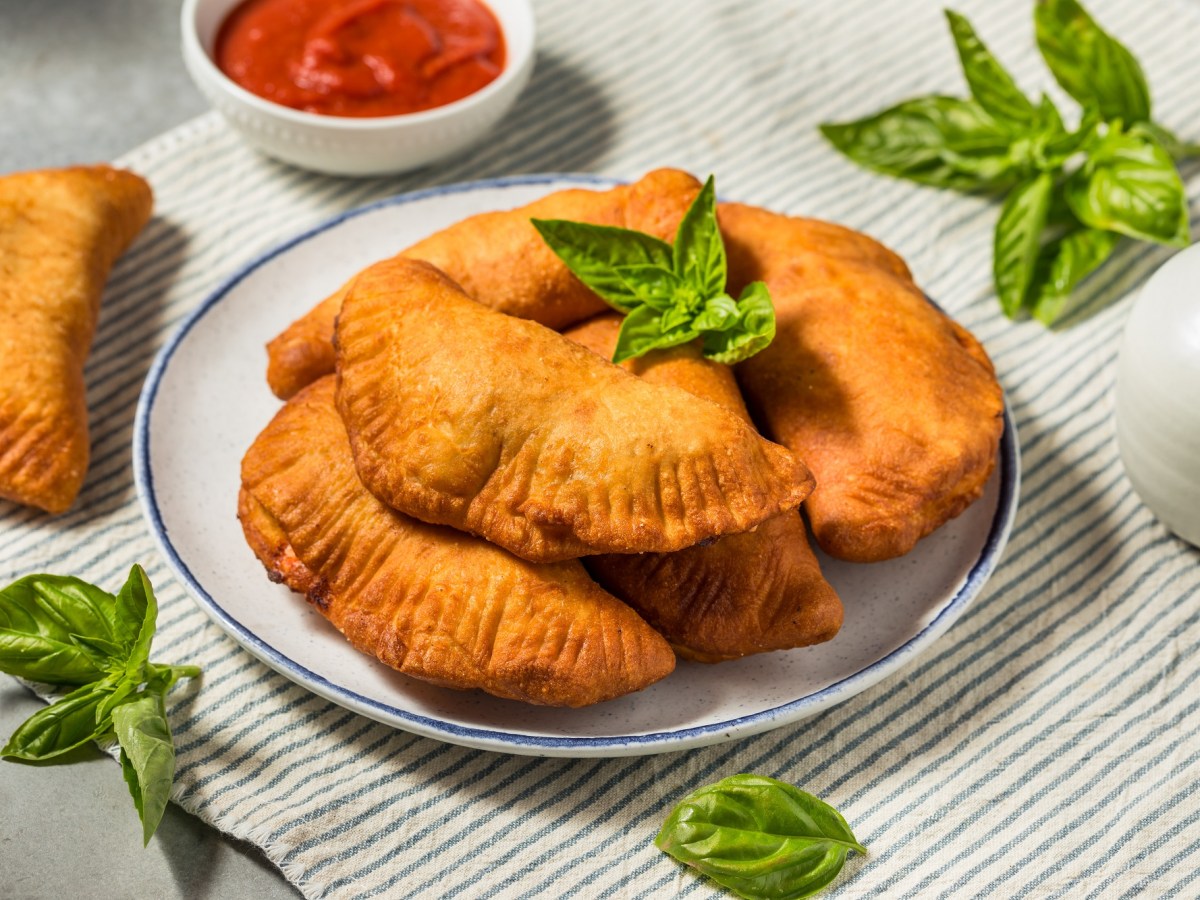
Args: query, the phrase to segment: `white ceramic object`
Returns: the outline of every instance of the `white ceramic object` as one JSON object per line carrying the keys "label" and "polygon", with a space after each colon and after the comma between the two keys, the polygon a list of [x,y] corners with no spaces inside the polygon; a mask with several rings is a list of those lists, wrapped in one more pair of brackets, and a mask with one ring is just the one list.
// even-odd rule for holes
{"label": "white ceramic object", "polygon": [[862,691],[915,658],[953,623],[977,594],[999,559],[1016,511],[1019,464],[1012,421],[1007,419],[998,467],[980,500],[901,559],[869,566],[822,560],[823,569],[846,603],[845,626],[834,640],[821,646],[758,656],[712,666],[682,662],[671,676],[639,693],[582,710],[540,708],[470,692],[436,688],[401,675],[355,650],[305,600],[270,581],[243,539],[235,514],[241,456],[279,407],[264,381],[264,343],[360,268],[470,214],[525,204],[553,190],[608,184],[583,176],[527,176],[439,188],[398,197],[346,214],[295,239],[234,274],[192,314],[159,354],[141,395],[134,437],[135,478],[146,519],[173,571],[202,608],[246,649],[286,676],[345,707],[406,730],[473,747],[534,755],[617,756],[680,750],[747,736],[802,719]]}
{"label": "white ceramic object", "polygon": [[1142,288],[1126,323],[1118,360],[1116,395],[1116,428],[1120,455],[1130,480],[1143,501],[1167,528],[1188,542],[1200,548],[1200,244],[1178,253],[1159,269]]}
{"label": "white ceramic object", "polygon": [[298,166],[331,174],[360,176],[386,174],[413,169],[462,151],[482,137],[507,113],[530,78],[534,62],[535,24],[530,0],[483,0],[494,13],[505,35],[507,59],[504,70],[490,85],[458,101],[432,110],[398,116],[358,118],[311,114],[275,104],[240,87],[218,69],[211,56],[221,23],[240,0],[183,0],[181,25],[183,58],[188,71],[201,92],[243,138],[265,154]]}

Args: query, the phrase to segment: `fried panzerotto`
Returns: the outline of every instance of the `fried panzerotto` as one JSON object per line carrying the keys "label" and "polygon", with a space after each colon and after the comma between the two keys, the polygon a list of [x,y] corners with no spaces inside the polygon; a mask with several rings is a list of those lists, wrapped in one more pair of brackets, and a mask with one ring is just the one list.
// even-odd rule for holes
{"label": "fried panzerotto", "polygon": [[[690,175],[675,169],[652,171],[637,182],[603,191],[579,190],[559,191],[519,209],[474,215],[415,244],[399,255],[430,262],[454,278],[473,299],[500,312],[533,320],[554,329],[561,329],[608,308],[591,290],[584,286],[546,245],[529,221],[533,218],[557,218],[639,230],[669,240],[701,185]],[[349,282],[268,343],[268,383],[275,394],[284,400],[315,378],[334,371],[333,324],[349,286]]]}
{"label": "fried panzerotto", "polygon": [[[709,663],[766,651],[806,646],[833,638],[842,624],[843,610],[837,594],[821,574],[799,513],[793,510],[765,521],[756,531],[724,536],[713,543],[664,554],[605,555],[586,558],[585,565],[601,585],[627,602],[663,634],[681,656]],[[696,343],[650,353],[622,365],[647,382],[672,385],[722,406],[749,422],[749,417],[730,368],[702,357]],[[566,336],[606,358],[611,356],[620,326],[620,315],[603,315],[565,332]]]}
{"label": "fried panzerotto", "polygon": [[135,174],[101,165],[21,173],[0,177],[0,364],[0,497],[60,514],[72,505],[83,483],[89,460],[89,439],[83,370],[96,326],[102,289],[113,263],[139,233],[151,214],[152,196],[149,185]]}
{"label": "fried panzerotto", "polygon": [[728,252],[731,292],[756,279],[767,282],[776,307],[777,333],[771,345],[735,370],[750,408],[769,435],[800,455],[812,469],[819,485],[805,504],[817,543],[832,556],[865,563],[900,556],[979,497],[994,465],[1003,425],[1003,398],[989,358],[973,336],[930,304],[915,285],[901,259],[864,235],[830,224],[775,214],[752,207],[725,203],[718,213]]}
{"label": "fried panzerotto", "polygon": [[335,408],[333,378],[327,376],[288,401],[254,443],[243,460],[239,515],[248,542],[272,578],[303,594],[358,648],[405,674],[440,685],[462,689],[479,688],[497,696],[539,704],[577,707],[613,698],[644,688],[673,671],[674,657],[667,643],[628,607],[594,583],[577,560],[536,566],[480,539],[447,528],[420,523],[383,505],[364,488],[356,474],[344,426]]}
{"label": "fried panzerotto", "polygon": [[389,505],[416,518],[478,534],[524,558],[543,562],[601,553],[667,552],[727,533],[745,532],[783,511],[796,508],[813,487],[807,468],[784,448],[766,441],[736,415],[675,388],[646,383],[541,325],[492,311],[468,298],[447,276],[425,263],[398,258],[376,264],[360,274],[346,298],[336,324],[338,406],[350,436],[358,472],[369,490]]}

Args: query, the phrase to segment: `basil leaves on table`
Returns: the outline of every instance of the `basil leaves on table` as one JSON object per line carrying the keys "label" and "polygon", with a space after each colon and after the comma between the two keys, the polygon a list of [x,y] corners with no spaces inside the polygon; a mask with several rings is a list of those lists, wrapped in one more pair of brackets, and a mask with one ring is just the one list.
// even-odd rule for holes
{"label": "basil leaves on table", "polygon": [[1084,228],[1080,228],[1057,239],[1042,249],[1033,283],[1032,298],[1032,315],[1046,325],[1052,324],[1059,316],[1075,285],[1097,268],[1109,257],[1121,237],[1113,232]]}
{"label": "basil leaves on table", "polygon": [[1016,178],[1011,153],[1011,139],[1007,129],[976,102],[943,96],[931,96],[907,101],[873,116],[853,122],[821,125],[821,131],[838,149],[860,165],[882,173],[937,187],[973,190],[983,185],[995,188],[1010,185]]}
{"label": "basil leaves on table", "polygon": [[1076,0],[1037,0],[1033,13],[1037,44],[1055,80],[1082,108],[1078,126],[1070,130],[1052,101],[1044,95],[1035,104],[985,45],[965,17],[947,9],[946,14],[970,93],[969,100],[938,95],[912,99],[859,121],[821,125],[821,131],[838,150],[865,168],[928,185],[968,192],[1008,191],[995,231],[993,266],[995,289],[1003,312],[1012,319],[1027,313],[1049,326],[1068,309],[1071,289],[1106,260],[1122,236],[1180,247],[1190,242],[1186,192],[1175,161],[1200,154],[1200,145],[1185,142],[1151,119],[1152,101],[1142,66],[1126,47],[1102,29]]}
{"label": "basil leaves on table", "polygon": [[88,635],[93,642],[103,640],[111,643],[115,638],[115,625],[110,595],[76,579],[50,575],[25,577],[0,593],[0,670],[19,677],[50,684],[81,685],[100,679],[104,674],[96,656],[79,641],[79,635]]}
{"label": "basil leaves on table", "polygon": [[1140,64],[1125,46],[1102,30],[1077,0],[1043,0],[1035,5],[1034,21],[1037,44],[1054,78],[1067,93],[1083,106],[1096,108],[1105,121],[1120,120],[1128,123],[1149,120],[1151,110],[1150,91]]}
{"label": "basil leaves on table", "polygon": [[147,690],[112,710],[112,724],[121,749],[120,758],[123,774],[142,822],[144,843],[148,843],[165,811],[174,775],[175,751],[165,711],[164,697],[162,693]]}
{"label": "basil leaves on table", "polygon": [[1020,309],[1028,290],[1040,252],[1040,239],[1047,222],[1054,183],[1051,174],[1043,172],[1010,192],[1002,208],[999,223],[995,231],[993,259],[995,285],[1003,311],[1011,318]]}
{"label": "basil leaves on table", "polygon": [[85,684],[53,704],[41,710],[20,725],[0,752],[0,756],[28,760],[45,760],[64,754],[90,741],[103,738],[109,731],[108,723],[101,721],[97,714],[98,707],[107,695],[107,684]]}
{"label": "basil leaves on table", "polygon": [[1151,133],[1135,128],[1126,133],[1117,125],[1098,142],[1082,167],[1068,178],[1065,185],[1065,197],[1072,211],[1083,225],[1140,239],[1185,247],[1189,242],[1189,222],[1186,196],[1183,183],[1168,152]]}
{"label": "basil leaves on table", "polygon": [[1035,106],[1017,86],[1012,77],[981,41],[966,17],[947,9],[946,14],[967,83],[974,99],[981,107],[1001,121],[1022,126],[1033,119],[1036,113]]}
{"label": "basil leaves on table", "polygon": [[761,776],[740,773],[698,790],[684,798],[669,815],[655,841],[656,846],[679,861],[693,867],[747,900],[809,897],[827,887],[837,876],[850,852],[866,853],[841,815],[818,798],[781,781]]}
{"label": "basil leaves on table", "polygon": [[53,760],[90,741],[116,739],[121,749],[121,766],[143,826],[144,842],[148,844],[166,809],[174,772],[174,751],[163,698],[179,678],[200,676],[198,667],[163,665],[148,661],[157,619],[157,604],[151,584],[141,567],[136,565],[116,597],[74,577],[30,574],[0,591],[0,671],[41,683],[76,687],[71,692],[22,723],[0,751],[0,757],[28,761]]}
{"label": "basil leaves on table", "polygon": [[751,283],[736,300],[725,293],[727,267],[723,241],[717,224],[714,180],[710,177],[680,222],[673,244],[634,230],[561,220],[531,220],[545,241],[581,281],[612,306],[625,314],[612,360],[618,363],[653,350],[671,347],[701,339],[705,356],[730,365],[752,356],[770,343],[775,333],[775,316],[769,293],[762,282]]}

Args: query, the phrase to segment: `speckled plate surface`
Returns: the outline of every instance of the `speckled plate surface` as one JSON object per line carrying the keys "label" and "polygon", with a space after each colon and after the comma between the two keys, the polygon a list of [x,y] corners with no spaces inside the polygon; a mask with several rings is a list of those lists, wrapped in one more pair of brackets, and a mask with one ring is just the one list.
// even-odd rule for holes
{"label": "speckled plate surface", "polygon": [[521,205],[553,190],[608,183],[588,176],[523,176],[452,186],[399,196],[340,216],[268,253],[236,274],[202,304],[163,348],[147,380],[139,405],[134,447],[135,475],[146,520],[172,568],[201,607],[245,649],[281,673],[333,702],[402,729],[459,744],[513,753],[565,756],[617,756],[673,751],[735,739],[795,722],[861,692],[917,657],[948,629],[980,591],[999,559],[1015,515],[1020,468],[1014,428],[1007,414],[999,464],[981,500],[900,560],[858,566],[822,558],[823,569],[846,603],[845,625],[836,639],[818,647],[768,654],[713,666],[682,662],[671,676],[641,693],[583,710],[542,709],[477,693],[440,689],[409,679],[356,651],[300,597],[270,582],[244,541],[235,514],[241,456],[280,405],[265,385],[265,342],[360,268],[470,214]]}

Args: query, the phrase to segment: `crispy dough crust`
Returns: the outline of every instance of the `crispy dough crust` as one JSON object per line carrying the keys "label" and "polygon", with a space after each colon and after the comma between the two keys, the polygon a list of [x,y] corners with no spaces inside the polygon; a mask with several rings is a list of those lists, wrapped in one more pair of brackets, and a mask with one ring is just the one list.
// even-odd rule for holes
{"label": "crispy dough crust", "polygon": [[[583,285],[545,244],[530,222],[531,218],[562,219],[636,229],[670,240],[701,185],[689,174],[665,168],[650,173],[637,182],[604,191],[574,190],[559,191],[519,209],[473,215],[421,241],[399,254],[407,258],[426,260],[448,274],[474,299],[495,310],[561,329],[608,308],[592,291]],[[345,284],[269,343],[267,381],[276,396],[285,399],[313,380],[334,371],[334,354],[331,342],[336,317],[350,283]]]}
{"label": "crispy dough crust", "polygon": [[805,505],[818,544],[831,556],[865,563],[907,554],[920,539],[960,513],[980,495],[993,468],[1003,425],[1003,396],[986,352],[969,333],[927,302],[898,256],[864,235],[826,223],[780,215],[740,204],[723,204],[718,213],[728,249],[732,292],[753,280],[765,280],[772,293],[777,315],[777,336],[767,349],[738,366],[736,373],[751,410],[768,434],[804,458],[819,484]]}
{"label": "crispy dough crust", "polygon": [[83,369],[95,330],[101,294],[111,266],[145,225],[152,208],[150,185],[132,173],[101,165],[21,173],[0,177],[0,362],[0,496],[56,514],[69,509],[80,491],[89,462],[89,440]]}
{"label": "crispy dough crust", "polygon": [[460,689],[478,688],[500,697],[553,706],[584,706],[642,689],[673,671],[674,657],[667,643],[628,607],[593,583],[577,560],[538,567],[481,540],[447,528],[425,525],[387,508],[364,489],[355,472],[345,430],[335,408],[332,377],[316,382],[285,405],[254,443],[243,460],[239,516],[248,542],[272,578],[302,593],[358,648],[401,672],[432,683]]}
{"label": "crispy dough crust", "polygon": [[813,488],[807,469],[785,449],[765,440],[735,415],[678,389],[645,383],[541,325],[492,311],[468,298],[448,277],[426,263],[392,258],[362,272],[347,296],[337,322],[338,406],[349,433],[359,473],[367,487],[387,504],[416,518],[478,534],[524,558],[544,562],[600,553],[667,552],[724,534],[748,531],[772,516],[796,507]]}
{"label": "crispy dough crust", "polygon": [[[798,512],[791,511],[766,521],[756,531],[722,537],[710,545],[693,547],[667,554],[606,555],[587,558],[584,564],[601,585],[631,605],[665,637],[682,657],[711,663],[756,653],[805,646],[831,639],[841,627],[844,609],[835,591],[822,576]],[[695,343],[648,354],[621,364],[630,372],[651,383],[672,385],[720,405],[749,422],[749,417],[730,367],[703,358]],[[565,332],[565,336],[609,359],[622,321],[619,314],[605,314]]]}

